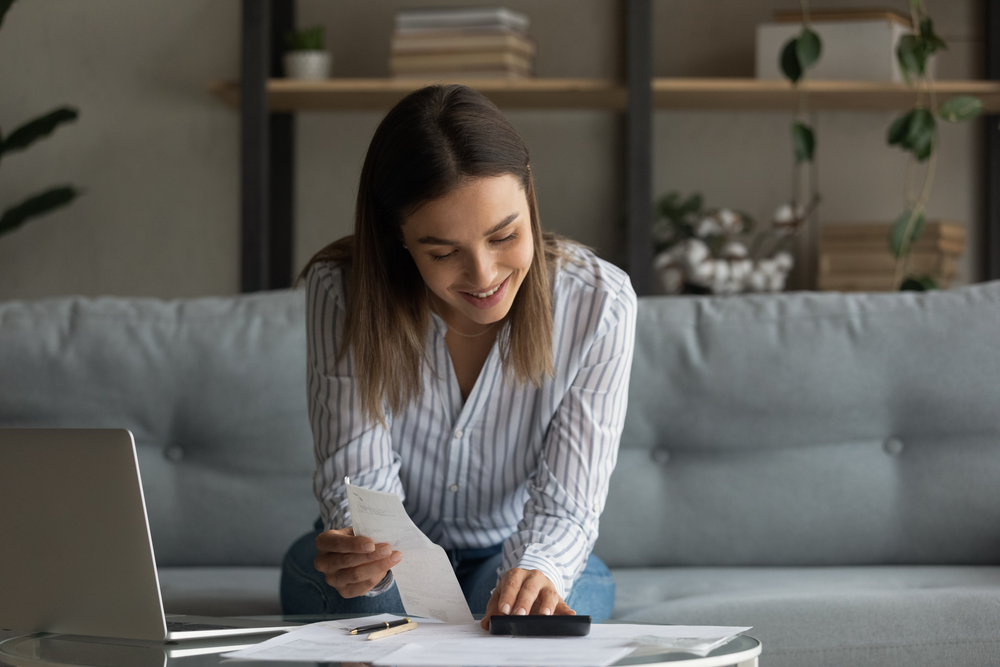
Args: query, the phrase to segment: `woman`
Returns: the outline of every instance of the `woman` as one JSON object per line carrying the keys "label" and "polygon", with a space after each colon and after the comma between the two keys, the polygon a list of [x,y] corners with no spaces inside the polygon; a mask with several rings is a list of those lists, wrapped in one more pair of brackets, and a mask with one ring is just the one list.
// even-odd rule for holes
{"label": "woman", "polygon": [[495,105],[470,88],[432,85],[408,95],[387,114],[373,136],[361,173],[354,234],[321,250],[302,271],[307,283],[308,393],[317,464],[313,485],[323,514],[315,529],[294,544],[284,561],[281,589],[285,613],[375,613],[403,611],[390,569],[407,555],[353,534],[343,482],[398,494],[416,526],[447,551],[473,613],[485,613],[483,628],[492,614],[585,614],[606,619],[614,604],[614,583],[605,565],[591,554],[623,425],[633,347],[636,298],[626,274],[580,246],[541,233],[526,146]]}

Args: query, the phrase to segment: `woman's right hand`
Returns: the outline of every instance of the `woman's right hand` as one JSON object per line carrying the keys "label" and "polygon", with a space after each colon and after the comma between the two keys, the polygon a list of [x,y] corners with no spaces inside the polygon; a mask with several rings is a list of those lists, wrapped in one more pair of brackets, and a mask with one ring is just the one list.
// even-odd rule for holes
{"label": "woman's right hand", "polygon": [[353,527],[326,531],[319,534],[315,541],[319,553],[314,562],[314,567],[325,575],[326,582],[338,591],[343,598],[353,598],[367,593],[383,579],[390,568],[401,560],[402,554],[397,551],[392,551],[388,543],[376,544],[369,538],[354,536]]}

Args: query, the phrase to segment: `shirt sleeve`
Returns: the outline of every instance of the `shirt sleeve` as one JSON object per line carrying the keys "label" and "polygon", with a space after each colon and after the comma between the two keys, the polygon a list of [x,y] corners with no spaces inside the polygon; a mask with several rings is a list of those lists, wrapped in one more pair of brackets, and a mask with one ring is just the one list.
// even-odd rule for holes
{"label": "shirt sleeve", "polygon": [[505,541],[503,549],[503,571],[515,567],[539,570],[551,580],[564,600],[568,597],[573,583],[583,570],[598,535],[599,517],[606,501],[609,480],[615,464],[626,411],[628,388],[634,345],[636,295],[627,281],[618,295],[610,295],[595,334],[588,347],[584,347],[579,369],[560,402],[544,440],[541,460],[537,472],[527,483],[529,497],[517,531]]}
{"label": "shirt sleeve", "polygon": [[[362,416],[351,352],[337,363],[339,347],[343,334],[346,286],[343,269],[320,263],[313,266],[307,277],[306,297],[307,365],[308,409],[313,436],[316,467],[313,478],[313,489],[319,503],[325,529],[340,529],[351,525],[344,478],[349,477],[352,484],[380,491],[395,493],[402,499],[405,495],[399,478],[400,456],[392,449],[390,432],[379,423],[371,423]],[[393,585],[392,571],[368,595],[378,595]]]}

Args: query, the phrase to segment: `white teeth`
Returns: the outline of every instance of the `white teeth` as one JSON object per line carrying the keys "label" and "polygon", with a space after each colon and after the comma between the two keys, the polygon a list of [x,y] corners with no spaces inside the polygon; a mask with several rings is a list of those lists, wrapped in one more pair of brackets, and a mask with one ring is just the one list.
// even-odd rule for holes
{"label": "white teeth", "polygon": [[496,288],[487,292],[481,293],[469,293],[478,298],[483,299],[494,294],[500,288],[499,284]]}

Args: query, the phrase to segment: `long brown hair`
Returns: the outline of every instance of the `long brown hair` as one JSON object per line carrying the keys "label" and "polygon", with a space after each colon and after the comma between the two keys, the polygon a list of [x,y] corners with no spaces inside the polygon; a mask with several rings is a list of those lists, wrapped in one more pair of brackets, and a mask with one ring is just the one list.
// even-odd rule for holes
{"label": "long brown hair", "polygon": [[419,392],[421,367],[425,352],[429,308],[424,282],[410,254],[402,245],[400,225],[423,204],[449,194],[471,178],[512,175],[519,180],[527,199],[535,255],[506,318],[508,323],[498,336],[505,376],[540,387],[544,377],[553,375],[551,277],[556,263],[567,256],[562,240],[541,231],[527,147],[499,109],[483,95],[463,85],[430,86],[409,94],[389,111],[374,133],[362,169],[356,206],[354,234],[324,247],[306,263],[299,280],[318,262],[334,262],[349,272],[344,334],[338,352],[338,363],[350,349],[357,374],[362,411],[369,419],[385,423],[383,406],[393,413],[401,411]]}

